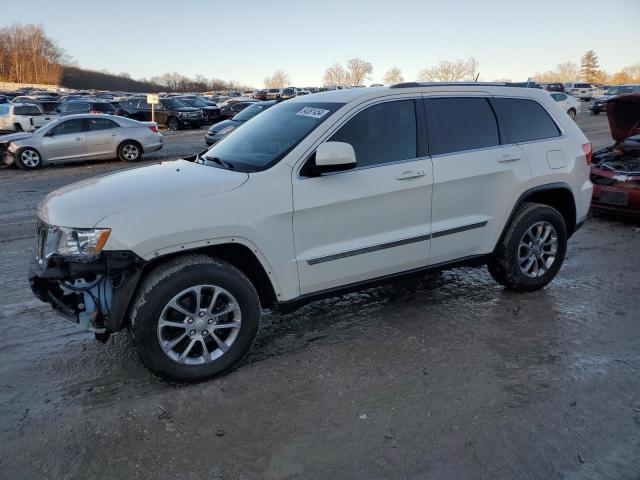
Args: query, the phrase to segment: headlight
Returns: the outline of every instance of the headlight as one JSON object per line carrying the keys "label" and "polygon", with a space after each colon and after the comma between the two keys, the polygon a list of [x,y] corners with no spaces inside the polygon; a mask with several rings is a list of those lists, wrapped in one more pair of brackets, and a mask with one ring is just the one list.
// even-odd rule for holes
{"label": "headlight", "polygon": [[42,256],[46,258],[53,254],[78,258],[91,258],[101,252],[110,234],[111,229],[75,228],[48,226],[46,234],[46,238],[42,239],[43,243],[42,248]]}
{"label": "headlight", "polygon": [[218,134],[222,135],[226,135],[235,130],[236,126],[228,126],[219,131]]}
{"label": "headlight", "polygon": [[178,117],[185,117],[189,115],[185,112],[178,112]]}

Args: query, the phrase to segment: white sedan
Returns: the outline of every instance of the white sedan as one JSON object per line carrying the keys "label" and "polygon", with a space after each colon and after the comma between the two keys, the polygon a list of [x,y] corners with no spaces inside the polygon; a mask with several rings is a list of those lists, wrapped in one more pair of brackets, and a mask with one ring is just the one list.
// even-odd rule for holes
{"label": "white sedan", "polygon": [[553,99],[557,102],[560,107],[564,109],[571,118],[574,119],[580,107],[580,103],[578,99],[572,96],[565,93],[557,92],[551,92],[550,94]]}

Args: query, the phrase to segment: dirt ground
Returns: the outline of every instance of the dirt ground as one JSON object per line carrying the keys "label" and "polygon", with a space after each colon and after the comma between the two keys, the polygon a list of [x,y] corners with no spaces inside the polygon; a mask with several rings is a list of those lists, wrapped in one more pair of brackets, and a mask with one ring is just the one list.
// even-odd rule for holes
{"label": "dirt ground", "polygon": [[[640,274],[640,222],[595,216],[571,239],[565,264],[556,280],[545,289],[528,295],[508,292],[493,282],[485,269],[459,269],[315,303],[287,316],[267,315],[254,350],[239,369],[224,378],[192,386],[172,386],[151,376],[136,360],[127,334],[116,335],[104,346],[33,298],[25,277],[33,246],[34,213],[38,202],[53,188],[93,175],[130,167],[117,161],[50,168],[29,174],[4,167],[0,176],[0,478],[249,479],[640,479]],[[192,154],[205,147],[201,132],[167,137],[166,148],[152,160]],[[609,143],[606,119],[581,113],[577,121],[597,148]]]}

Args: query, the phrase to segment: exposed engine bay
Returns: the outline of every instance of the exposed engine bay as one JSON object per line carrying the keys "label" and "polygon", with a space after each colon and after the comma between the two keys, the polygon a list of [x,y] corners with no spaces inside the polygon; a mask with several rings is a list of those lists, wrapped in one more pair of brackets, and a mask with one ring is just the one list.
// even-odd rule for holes
{"label": "exposed engine bay", "polygon": [[640,134],[627,138],[615,146],[609,147],[594,153],[592,160],[593,165],[603,170],[633,176],[640,176]]}

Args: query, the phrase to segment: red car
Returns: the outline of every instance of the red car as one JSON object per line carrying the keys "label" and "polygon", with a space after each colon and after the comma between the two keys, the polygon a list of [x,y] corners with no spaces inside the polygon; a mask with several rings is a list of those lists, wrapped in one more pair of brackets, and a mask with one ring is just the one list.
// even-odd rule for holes
{"label": "red car", "polygon": [[596,152],[592,155],[591,180],[594,185],[591,208],[623,214],[640,215],[640,94],[618,95],[608,100],[606,107],[611,133],[615,143],[611,146]]}

